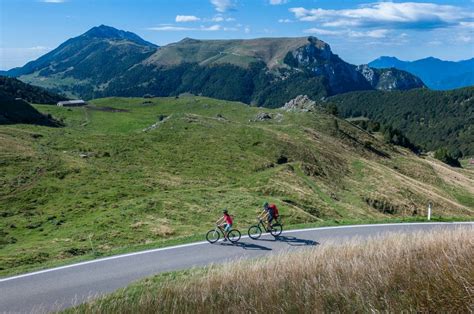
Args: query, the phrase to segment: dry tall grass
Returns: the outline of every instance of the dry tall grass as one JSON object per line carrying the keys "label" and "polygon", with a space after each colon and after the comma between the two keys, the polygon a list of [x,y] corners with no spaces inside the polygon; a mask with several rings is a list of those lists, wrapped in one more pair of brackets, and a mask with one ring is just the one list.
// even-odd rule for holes
{"label": "dry tall grass", "polygon": [[129,290],[75,309],[76,312],[172,313],[287,313],[401,311],[420,312],[474,312],[474,227],[465,227],[454,230],[439,230],[428,233],[396,234],[364,240],[358,240],[332,245],[322,245],[312,249],[256,261],[246,261],[209,268],[178,280],[167,280],[140,288],[140,293],[131,297]]}

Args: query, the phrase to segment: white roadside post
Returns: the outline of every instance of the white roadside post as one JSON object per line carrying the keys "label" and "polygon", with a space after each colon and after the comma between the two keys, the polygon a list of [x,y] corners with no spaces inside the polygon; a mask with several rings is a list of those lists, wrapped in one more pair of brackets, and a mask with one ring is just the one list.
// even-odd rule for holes
{"label": "white roadside post", "polygon": [[428,209],[427,220],[429,221],[431,219],[432,203],[433,202],[429,202],[428,205]]}

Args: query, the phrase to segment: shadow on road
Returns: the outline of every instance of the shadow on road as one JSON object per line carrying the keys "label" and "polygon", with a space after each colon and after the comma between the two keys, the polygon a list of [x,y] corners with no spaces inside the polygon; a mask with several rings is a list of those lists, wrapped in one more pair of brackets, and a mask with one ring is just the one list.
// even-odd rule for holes
{"label": "shadow on road", "polygon": [[292,236],[280,236],[276,238],[266,239],[259,239],[259,241],[284,242],[291,246],[315,246],[320,244],[319,242],[311,240],[306,239],[302,239]]}
{"label": "shadow on road", "polygon": [[269,251],[273,249],[267,247],[251,243],[241,242],[234,243],[234,244],[226,242],[221,242],[219,244],[222,246],[224,246],[239,247],[245,250],[260,250]]}

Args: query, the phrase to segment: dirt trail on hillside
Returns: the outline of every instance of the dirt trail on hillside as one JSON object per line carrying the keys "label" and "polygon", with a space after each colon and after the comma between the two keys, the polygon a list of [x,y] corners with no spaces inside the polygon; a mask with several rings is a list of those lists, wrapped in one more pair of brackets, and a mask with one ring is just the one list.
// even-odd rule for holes
{"label": "dirt trail on hillside", "polygon": [[459,186],[465,189],[470,193],[474,194],[474,180],[470,178],[466,175],[461,172],[454,169],[448,166],[434,160],[426,158],[426,162],[430,164],[438,176],[446,182],[446,183]]}
{"label": "dirt trail on hillside", "polygon": [[428,195],[430,198],[443,200],[443,201],[448,203],[459,209],[468,211],[472,213],[474,211],[453,200],[446,197],[442,195],[443,193],[441,190],[431,185],[422,182],[402,174],[388,167],[378,164],[371,164],[371,167],[375,170],[382,172],[389,172],[396,178],[405,185],[425,195]]}

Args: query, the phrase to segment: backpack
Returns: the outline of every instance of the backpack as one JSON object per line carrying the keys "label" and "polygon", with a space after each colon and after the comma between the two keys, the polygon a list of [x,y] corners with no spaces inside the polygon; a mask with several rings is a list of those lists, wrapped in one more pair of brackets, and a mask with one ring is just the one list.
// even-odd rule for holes
{"label": "backpack", "polygon": [[270,206],[269,204],[269,208],[272,210],[273,214],[274,217],[277,218],[279,217],[279,213],[277,208],[275,204],[271,204]]}

